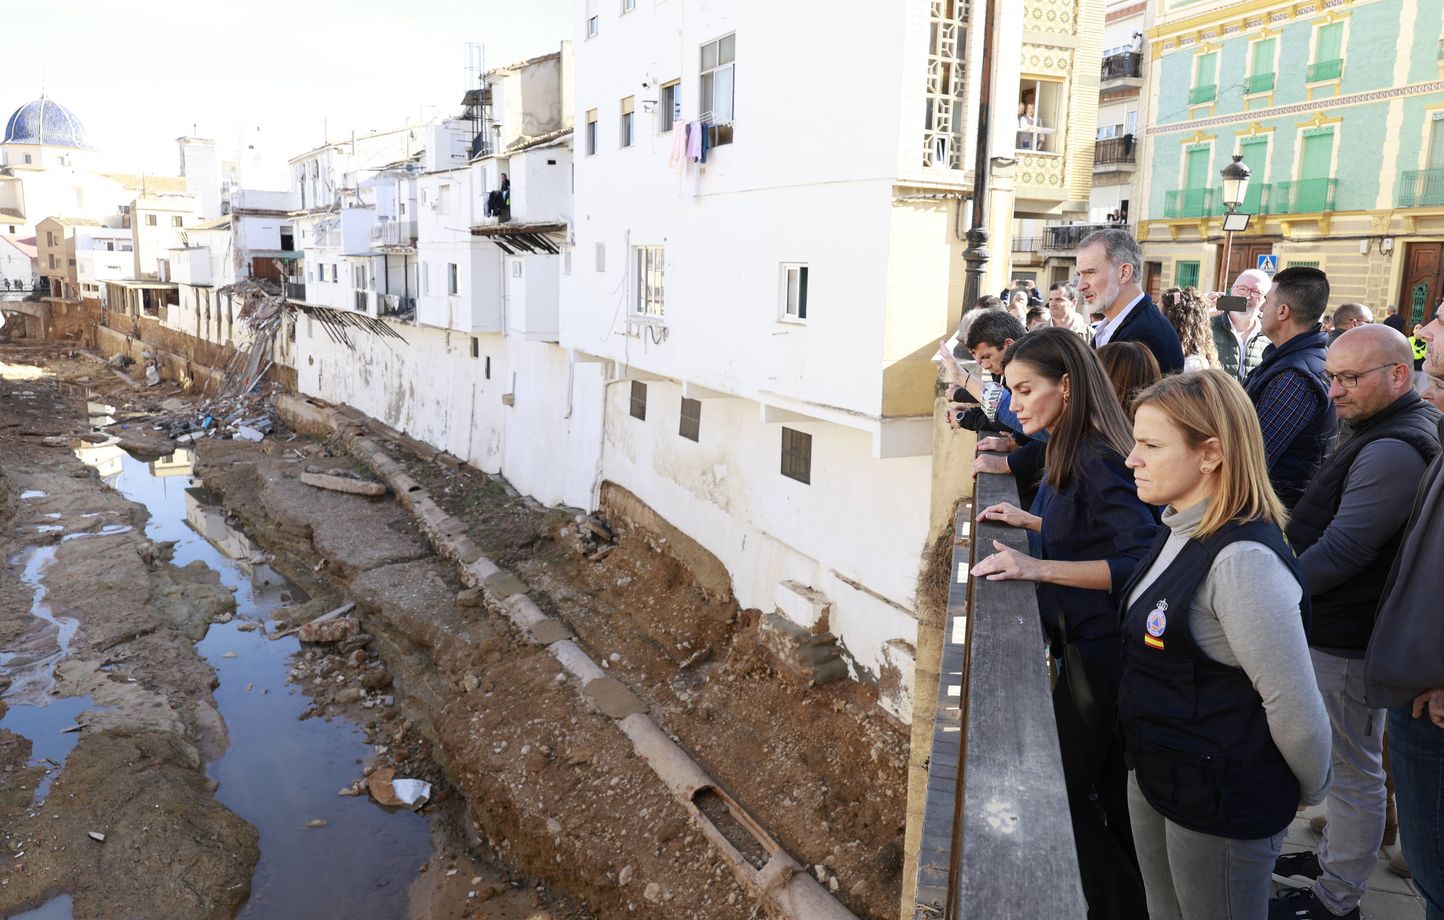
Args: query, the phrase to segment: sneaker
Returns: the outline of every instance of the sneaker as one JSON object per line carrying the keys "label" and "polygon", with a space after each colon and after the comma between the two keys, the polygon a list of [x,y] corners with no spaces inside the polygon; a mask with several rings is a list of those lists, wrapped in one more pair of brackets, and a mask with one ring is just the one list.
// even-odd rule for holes
{"label": "sneaker", "polygon": [[1389,856],[1388,863],[1389,870],[1394,874],[1405,879],[1412,879],[1412,873],[1404,858],[1402,849]]}
{"label": "sneaker", "polygon": [[1296,889],[1285,893],[1281,896],[1270,901],[1268,915],[1269,920],[1360,920],[1361,914],[1357,907],[1346,915],[1337,915],[1328,910],[1310,889]]}
{"label": "sneaker", "polygon": [[1313,852],[1304,851],[1278,857],[1273,872],[1273,880],[1280,884],[1298,889],[1306,889],[1311,887],[1313,883],[1322,873],[1317,854]]}

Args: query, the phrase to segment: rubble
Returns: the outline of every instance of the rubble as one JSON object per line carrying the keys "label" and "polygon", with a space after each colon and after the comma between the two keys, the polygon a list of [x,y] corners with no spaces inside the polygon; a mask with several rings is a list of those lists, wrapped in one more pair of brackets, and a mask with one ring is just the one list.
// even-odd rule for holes
{"label": "rubble", "polygon": [[334,619],[313,621],[298,628],[297,635],[301,643],[334,644],[356,636],[360,630],[360,623],[352,617],[339,617]]}
{"label": "rubble", "polygon": [[385,496],[387,490],[384,484],[373,481],[347,470],[327,469],[312,466],[305,469],[301,476],[301,481],[305,484],[326,490],[369,497]]}

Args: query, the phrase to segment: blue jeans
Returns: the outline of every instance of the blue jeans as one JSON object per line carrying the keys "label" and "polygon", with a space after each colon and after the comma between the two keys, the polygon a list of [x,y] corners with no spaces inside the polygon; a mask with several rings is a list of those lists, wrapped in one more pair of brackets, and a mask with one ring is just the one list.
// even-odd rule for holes
{"label": "blue jeans", "polygon": [[1426,920],[1444,920],[1444,730],[1434,726],[1427,716],[1414,719],[1407,705],[1389,710],[1389,751],[1394,780],[1400,834],[1404,855],[1413,875],[1413,883],[1426,902]]}

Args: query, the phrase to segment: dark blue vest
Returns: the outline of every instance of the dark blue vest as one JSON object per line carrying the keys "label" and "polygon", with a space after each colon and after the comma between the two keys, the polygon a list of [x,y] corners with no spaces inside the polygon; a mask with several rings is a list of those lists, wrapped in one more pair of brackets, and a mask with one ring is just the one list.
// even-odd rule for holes
{"label": "dark blue vest", "polygon": [[1281,346],[1268,346],[1262,362],[1248,377],[1245,388],[1256,408],[1270,380],[1279,374],[1290,370],[1301,372],[1319,394],[1319,405],[1313,417],[1277,459],[1269,475],[1277,495],[1287,508],[1292,509],[1332,448],[1337,432],[1337,421],[1334,407],[1328,396],[1328,387],[1323,378],[1327,341],[1321,326],[1315,325],[1310,331],[1297,335]]}
{"label": "dark blue vest", "polygon": [[[1233,839],[1257,839],[1274,835],[1290,824],[1300,800],[1300,785],[1272,740],[1261,699],[1244,670],[1217,662],[1199,649],[1190,630],[1189,611],[1192,597],[1206,577],[1219,550],[1236,541],[1255,541],[1270,547],[1284,560],[1302,587],[1303,577],[1277,526],[1261,522],[1232,523],[1203,541],[1191,539],[1176,559],[1124,612],[1125,661],[1118,704],[1128,757],[1141,791],[1155,810],[1178,825],[1202,833]],[[1125,599],[1162,550],[1168,536],[1165,530],[1123,595]],[[1309,622],[1308,593],[1304,590],[1300,601],[1306,630]]]}

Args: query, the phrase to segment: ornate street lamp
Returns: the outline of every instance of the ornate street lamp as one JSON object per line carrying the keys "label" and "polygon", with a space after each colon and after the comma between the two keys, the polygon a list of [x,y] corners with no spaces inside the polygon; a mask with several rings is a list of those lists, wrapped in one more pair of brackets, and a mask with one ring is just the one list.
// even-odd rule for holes
{"label": "ornate street lamp", "polygon": [[1220,283],[1221,287],[1228,285],[1233,232],[1247,230],[1250,215],[1238,211],[1246,196],[1251,174],[1250,168],[1242,162],[1242,154],[1234,154],[1231,162],[1221,170],[1222,182],[1222,194],[1225,211],[1223,218],[1223,229],[1225,233],[1225,248],[1221,267],[1223,276]]}

